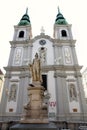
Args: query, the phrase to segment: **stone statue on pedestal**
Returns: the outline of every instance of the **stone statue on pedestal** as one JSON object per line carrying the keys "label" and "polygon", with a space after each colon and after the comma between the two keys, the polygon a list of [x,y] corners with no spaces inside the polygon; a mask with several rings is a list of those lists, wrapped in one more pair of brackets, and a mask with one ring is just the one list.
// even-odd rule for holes
{"label": "stone statue on pedestal", "polygon": [[[32,84],[29,85],[28,89],[28,93],[29,99],[28,103],[24,106],[25,114],[21,120],[20,122],[23,123],[48,123],[48,102],[47,98],[45,101],[45,97],[46,99],[44,92],[45,88],[42,86],[41,85],[42,79],[41,75],[41,71],[40,58],[39,60],[38,55],[36,52],[35,57],[33,60],[33,62],[30,66],[29,64],[29,70],[31,71],[32,75]],[[32,87],[33,86],[35,87]]]}
{"label": "stone statue on pedestal", "polygon": [[29,65],[29,69],[32,73],[32,81],[37,81],[42,82],[41,70],[41,66],[40,59],[38,57],[38,53],[36,53],[35,56],[34,60],[33,58],[33,63]]}

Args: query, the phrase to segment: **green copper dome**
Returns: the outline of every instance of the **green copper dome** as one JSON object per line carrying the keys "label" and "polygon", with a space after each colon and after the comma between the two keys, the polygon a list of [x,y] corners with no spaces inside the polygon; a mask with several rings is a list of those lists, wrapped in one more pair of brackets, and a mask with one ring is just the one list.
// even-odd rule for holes
{"label": "green copper dome", "polygon": [[30,24],[30,19],[27,12],[28,12],[28,9],[26,9],[26,12],[22,17],[19,23],[17,24],[20,26],[30,25],[31,23]]}
{"label": "green copper dome", "polygon": [[59,7],[58,9],[58,13],[56,17],[55,24],[59,24],[62,25],[60,24],[64,25],[68,24],[66,20],[60,12]]}

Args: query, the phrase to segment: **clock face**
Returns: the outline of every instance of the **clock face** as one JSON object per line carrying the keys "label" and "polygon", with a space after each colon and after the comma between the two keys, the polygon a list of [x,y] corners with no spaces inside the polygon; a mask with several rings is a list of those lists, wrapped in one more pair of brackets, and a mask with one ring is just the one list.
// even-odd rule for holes
{"label": "clock face", "polygon": [[41,40],[39,41],[40,45],[45,45],[46,43],[46,41],[45,40]]}

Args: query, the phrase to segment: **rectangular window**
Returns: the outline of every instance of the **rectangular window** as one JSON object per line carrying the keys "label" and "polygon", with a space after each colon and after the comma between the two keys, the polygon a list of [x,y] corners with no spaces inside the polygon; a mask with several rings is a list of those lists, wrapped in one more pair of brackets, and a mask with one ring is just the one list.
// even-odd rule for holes
{"label": "rectangular window", "polygon": [[46,91],[47,89],[47,75],[42,75],[42,81],[43,79],[42,87],[43,85]]}

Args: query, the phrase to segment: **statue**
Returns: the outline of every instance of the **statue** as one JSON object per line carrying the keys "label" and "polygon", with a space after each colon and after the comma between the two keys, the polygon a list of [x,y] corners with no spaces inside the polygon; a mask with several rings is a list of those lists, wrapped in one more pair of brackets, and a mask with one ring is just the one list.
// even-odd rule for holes
{"label": "statue", "polygon": [[73,100],[77,100],[77,95],[74,84],[70,84],[70,99]]}
{"label": "statue", "polygon": [[29,70],[31,71],[32,75],[32,80],[34,81],[38,81],[42,82],[41,70],[41,66],[40,59],[38,57],[38,53],[36,53],[35,56],[34,60],[33,58],[33,63],[29,65]]}
{"label": "statue", "polygon": [[41,84],[42,80],[41,75],[41,68],[40,59],[38,57],[38,53],[36,53],[35,56],[34,60],[33,58],[33,63],[29,65],[29,69],[32,73],[32,78],[33,84],[29,84],[29,87],[27,88],[28,92],[29,100],[28,98],[28,102],[25,106],[24,104],[24,110],[25,114],[22,117],[20,122],[23,123],[46,123],[50,122],[48,120],[48,100],[45,94],[44,95],[44,90],[45,90],[43,86]]}

